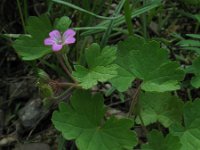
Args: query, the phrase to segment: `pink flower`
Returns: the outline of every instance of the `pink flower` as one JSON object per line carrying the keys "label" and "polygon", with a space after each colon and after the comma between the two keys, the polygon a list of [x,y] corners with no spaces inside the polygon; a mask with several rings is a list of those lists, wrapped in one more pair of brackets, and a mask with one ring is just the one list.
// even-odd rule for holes
{"label": "pink flower", "polygon": [[61,33],[57,30],[54,30],[49,33],[49,38],[47,38],[44,40],[44,44],[47,45],[52,45],[52,49],[53,51],[57,51],[61,50],[64,45],[67,45],[75,43],[76,40],[74,36],[75,36],[76,32],[74,30],[70,29],[69,29],[65,31],[61,37]]}

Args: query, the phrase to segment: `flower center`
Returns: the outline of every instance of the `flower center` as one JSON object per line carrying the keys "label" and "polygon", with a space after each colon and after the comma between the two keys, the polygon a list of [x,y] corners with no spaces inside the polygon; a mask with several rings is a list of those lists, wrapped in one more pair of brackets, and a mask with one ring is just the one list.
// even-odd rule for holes
{"label": "flower center", "polygon": [[59,45],[63,43],[63,41],[59,38],[56,38],[55,40],[57,45],[58,44]]}

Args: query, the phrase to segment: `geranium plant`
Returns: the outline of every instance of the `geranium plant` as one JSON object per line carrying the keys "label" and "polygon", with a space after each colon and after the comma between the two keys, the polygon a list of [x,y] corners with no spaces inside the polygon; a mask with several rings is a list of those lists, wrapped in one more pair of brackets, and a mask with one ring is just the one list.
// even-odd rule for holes
{"label": "geranium plant", "polygon": [[[71,21],[67,16],[57,20],[53,27],[46,15],[38,17],[31,17],[28,22],[27,26],[27,30],[30,36],[22,36],[14,42],[14,47],[19,56],[24,60],[28,61],[40,59],[49,54],[56,55],[62,67],[70,79],[70,81],[57,83],[59,85],[68,87],[73,90],[69,103],[63,102],[59,104],[58,109],[53,112],[52,119],[53,124],[66,140],[74,140],[78,149],[83,150],[132,150],[135,146],[139,146],[144,150],[198,150],[200,147],[200,119],[199,121],[200,114],[198,110],[200,106],[199,100],[183,103],[176,95],[176,90],[180,89],[186,72],[182,66],[177,62],[169,59],[170,54],[166,48],[162,48],[161,44],[154,40],[146,40],[141,37],[132,35],[120,41],[114,45],[103,46],[99,43],[90,43],[85,49],[82,58],[85,63],[80,63],[75,59],[69,63],[69,53],[64,50],[66,46],[69,52],[72,46],[76,45],[75,41],[79,42],[74,28],[70,27]],[[121,93],[125,93],[129,90],[134,87],[135,91],[131,93],[131,100],[128,111],[120,118],[113,115],[108,116],[104,97],[102,92],[94,92],[94,87],[104,83],[109,84],[111,88]],[[192,79],[192,86],[199,87],[198,75],[199,59],[197,59],[191,67],[192,72],[196,75]],[[139,135],[135,130],[140,125],[147,139],[147,143],[141,142]],[[148,127],[159,124],[154,130],[150,131]],[[169,132],[162,132],[162,129],[169,129]],[[68,57],[62,57],[63,55]]]}

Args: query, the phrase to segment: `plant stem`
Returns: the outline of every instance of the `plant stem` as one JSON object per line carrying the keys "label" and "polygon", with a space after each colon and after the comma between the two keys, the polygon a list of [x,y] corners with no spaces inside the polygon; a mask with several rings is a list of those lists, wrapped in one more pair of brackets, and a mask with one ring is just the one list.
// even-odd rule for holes
{"label": "plant stem", "polygon": [[55,84],[61,87],[75,87],[80,88],[80,86],[79,85],[75,83],[61,82],[62,83],[57,82],[54,82],[50,84]]}
{"label": "plant stem", "polygon": [[125,18],[128,29],[129,34],[132,35],[133,33],[132,19],[131,16],[132,12],[130,8],[129,1],[130,0],[126,0],[124,4],[124,6]]}
{"label": "plant stem", "polygon": [[48,3],[47,15],[48,13],[50,15],[53,5],[53,3],[54,2],[50,1]]}
{"label": "plant stem", "polygon": [[[142,13],[143,27],[143,31],[144,37],[146,40],[147,36],[147,17],[145,12],[143,15]],[[145,6],[146,2],[146,0],[143,0],[143,6]]]}
{"label": "plant stem", "polygon": [[140,120],[141,124],[141,126],[143,130],[145,133],[146,136],[148,133],[148,131],[146,127],[145,126],[144,122],[140,113],[140,111],[138,115],[138,116]]}
{"label": "plant stem", "polygon": [[23,2],[24,6],[24,22],[26,22],[28,17],[28,4],[27,0],[24,0],[24,4]]}
{"label": "plant stem", "polygon": [[70,72],[72,72],[72,68],[69,62],[68,58],[66,54],[61,55],[63,56],[64,61]]}
{"label": "plant stem", "polygon": [[131,103],[128,114],[128,117],[132,117],[131,116],[136,105],[138,101],[138,95],[141,87],[141,83],[140,83],[137,88],[132,98]]}
{"label": "plant stem", "polygon": [[63,61],[63,59],[61,55],[60,54],[56,54],[58,60],[63,69],[66,73],[73,81],[73,82],[78,83],[76,81],[71,74]]}
{"label": "plant stem", "polygon": [[58,96],[51,97],[54,99],[61,99],[67,95],[68,93],[69,95],[69,92],[75,87],[69,87],[68,89],[63,92],[63,93]]}
{"label": "plant stem", "polygon": [[20,17],[22,24],[24,32],[25,34],[26,32],[25,25],[25,21],[24,20],[22,11],[19,0],[17,0],[17,4],[19,12]]}
{"label": "plant stem", "polygon": [[193,100],[190,89],[187,89],[187,94],[190,102],[191,101],[192,103]]}

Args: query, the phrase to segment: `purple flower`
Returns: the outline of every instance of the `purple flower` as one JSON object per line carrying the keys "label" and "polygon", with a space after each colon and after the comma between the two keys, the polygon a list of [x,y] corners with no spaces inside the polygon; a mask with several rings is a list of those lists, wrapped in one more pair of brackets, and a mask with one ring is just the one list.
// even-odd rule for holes
{"label": "purple flower", "polygon": [[44,44],[47,45],[52,45],[52,50],[54,51],[58,51],[62,49],[63,45],[67,45],[75,43],[76,40],[74,36],[75,36],[76,32],[74,30],[70,29],[69,29],[65,31],[61,37],[61,33],[57,30],[54,30],[49,33],[49,38],[47,38],[44,40]]}

